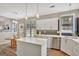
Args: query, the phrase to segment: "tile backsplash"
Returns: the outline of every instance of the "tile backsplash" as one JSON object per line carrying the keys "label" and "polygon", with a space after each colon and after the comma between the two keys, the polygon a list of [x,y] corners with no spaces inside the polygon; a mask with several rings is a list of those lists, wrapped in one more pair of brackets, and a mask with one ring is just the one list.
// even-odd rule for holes
{"label": "tile backsplash", "polygon": [[59,35],[59,33],[57,33],[57,30],[37,30],[37,34],[41,33],[39,34],[51,35]]}

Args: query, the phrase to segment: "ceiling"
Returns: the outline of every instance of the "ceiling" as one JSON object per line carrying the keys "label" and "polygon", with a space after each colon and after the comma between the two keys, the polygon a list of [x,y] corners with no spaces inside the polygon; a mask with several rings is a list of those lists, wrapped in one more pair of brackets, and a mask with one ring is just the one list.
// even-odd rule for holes
{"label": "ceiling", "polygon": [[[4,16],[10,18],[18,19],[23,18],[26,16],[26,4],[24,3],[0,3],[0,16]],[[41,15],[45,15],[49,14],[54,13],[65,11],[77,9],[79,8],[79,4],[77,3],[72,3],[71,7],[70,5],[69,7],[69,3],[39,3],[39,14]],[[27,13],[28,17],[32,17],[36,15],[37,9],[37,4],[35,3],[28,3],[27,6]],[[53,5],[56,7],[50,8],[50,6],[51,6]]]}

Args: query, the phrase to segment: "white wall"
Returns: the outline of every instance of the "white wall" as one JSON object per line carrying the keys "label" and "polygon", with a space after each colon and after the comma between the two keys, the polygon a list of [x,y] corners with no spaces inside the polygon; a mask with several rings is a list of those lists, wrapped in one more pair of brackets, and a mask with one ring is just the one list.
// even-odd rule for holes
{"label": "white wall", "polygon": [[16,32],[12,32],[12,19],[0,16],[0,25],[3,26],[1,25],[5,26],[7,23],[8,27],[9,25],[10,31],[6,31],[4,30],[0,32],[0,44],[4,44],[9,42],[11,40],[6,40],[6,39],[11,37],[15,34],[16,36]]}

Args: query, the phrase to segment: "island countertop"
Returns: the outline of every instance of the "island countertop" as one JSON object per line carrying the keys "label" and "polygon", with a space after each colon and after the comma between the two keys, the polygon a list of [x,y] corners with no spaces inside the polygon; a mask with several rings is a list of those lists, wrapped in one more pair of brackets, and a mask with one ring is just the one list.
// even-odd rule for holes
{"label": "island countertop", "polygon": [[32,37],[25,37],[23,38],[17,39],[17,41],[20,41],[29,43],[41,45],[44,43],[47,43],[47,39],[40,38]]}
{"label": "island countertop", "polygon": [[17,40],[17,55],[20,56],[47,56],[47,39],[40,38],[32,37],[26,37],[18,39]]}

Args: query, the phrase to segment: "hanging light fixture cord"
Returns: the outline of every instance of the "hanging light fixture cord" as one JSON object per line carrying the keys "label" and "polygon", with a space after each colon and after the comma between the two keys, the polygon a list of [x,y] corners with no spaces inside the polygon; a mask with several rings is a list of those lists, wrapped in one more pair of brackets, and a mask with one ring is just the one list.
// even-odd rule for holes
{"label": "hanging light fixture cord", "polygon": [[73,4],[69,3],[70,13],[71,14],[72,13],[71,6]]}
{"label": "hanging light fixture cord", "polygon": [[27,14],[27,2],[26,4],[26,15],[25,19],[28,19]]}
{"label": "hanging light fixture cord", "polygon": [[37,12],[36,13],[36,17],[39,18],[39,5],[38,2],[36,6],[38,6],[36,8]]}

